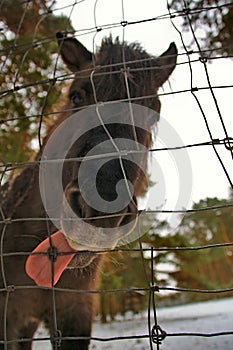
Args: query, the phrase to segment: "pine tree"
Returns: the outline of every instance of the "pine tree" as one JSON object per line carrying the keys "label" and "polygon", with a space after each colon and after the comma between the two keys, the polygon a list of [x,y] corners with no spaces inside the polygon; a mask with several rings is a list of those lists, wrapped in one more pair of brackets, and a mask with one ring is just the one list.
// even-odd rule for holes
{"label": "pine tree", "polygon": [[65,72],[61,66],[56,64],[57,54],[57,46],[55,38],[55,32],[65,30],[73,30],[70,20],[64,16],[56,16],[53,13],[54,1],[49,0],[39,1],[35,0],[22,2],[21,0],[6,0],[2,2],[0,9],[0,19],[1,27],[0,36],[0,47],[1,53],[0,62],[1,78],[0,76],[1,94],[0,92],[1,106],[0,118],[1,122],[0,137],[1,142],[0,153],[0,159],[2,163],[13,162],[21,162],[28,161],[33,153],[33,149],[38,148],[38,142],[33,145],[32,142],[37,135],[38,129],[43,114],[43,121],[52,117],[49,113],[59,109],[59,101],[64,82],[60,82],[54,79],[54,72],[56,68],[55,77],[60,75]]}
{"label": "pine tree", "polygon": [[[189,30],[191,24],[196,34],[198,29],[202,28],[202,37],[198,38],[202,44],[202,49],[212,49],[214,54],[216,52],[228,56],[232,56],[233,52],[233,28],[232,24],[233,20],[233,3],[227,0],[192,0],[180,1],[172,0],[169,2],[171,10],[179,11],[185,15],[182,18],[183,22],[182,25],[184,30]],[[187,14],[190,18],[188,20]],[[203,32],[205,33],[203,38]]]}
{"label": "pine tree", "polygon": [[199,203],[194,204],[193,209],[203,209],[217,206],[220,209],[208,210],[200,210],[186,215],[176,235],[177,240],[179,240],[182,247],[191,247],[196,248],[206,246],[214,246],[207,249],[189,250],[185,251],[179,249],[175,253],[178,263],[177,270],[171,274],[177,280],[179,287],[189,288],[208,289],[212,290],[232,287],[232,281],[231,277],[233,273],[233,247],[230,245],[226,247],[213,247],[217,244],[233,243],[233,235],[232,231],[233,219],[232,207],[227,205],[232,202],[226,199],[210,198],[204,200],[200,200]]}

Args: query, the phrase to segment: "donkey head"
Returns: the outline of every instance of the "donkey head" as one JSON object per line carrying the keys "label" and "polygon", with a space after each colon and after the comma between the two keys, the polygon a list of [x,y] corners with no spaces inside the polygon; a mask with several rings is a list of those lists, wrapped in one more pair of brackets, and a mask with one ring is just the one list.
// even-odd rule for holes
{"label": "donkey head", "polygon": [[[146,150],[150,148],[152,140],[151,131],[160,111],[160,104],[157,94],[158,89],[166,82],[176,65],[177,51],[174,43],[158,58],[149,55],[137,44],[120,43],[119,39],[113,41],[111,37],[103,40],[102,44],[96,54],[91,53],[76,39],[58,33],[59,52],[64,62],[68,68],[75,76],[69,90],[68,101],[66,108],[70,113],[66,114],[65,118],[75,117],[77,124],[70,128],[79,129],[81,134],[74,140],[66,158],[77,158],[74,162],[65,162],[63,169],[63,178],[64,198],[62,218],[62,227],[71,245],[78,249],[112,248],[135,227],[137,216],[137,197],[143,194],[147,186],[145,172],[147,160]],[[127,153],[135,151],[134,158],[128,158],[121,155],[123,151]],[[90,157],[86,162],[90,165],[82,168],[82,159]],[[98,203],[91,204],[96,197]],[[92,148],[97,150],[93,157]],[[116,155],[109,158],[107,153]],[[99,123],[92,123],[96,118]],[[117,204],[121,195],[120,206]],[[131,122],[125,121],[129,117]]]}

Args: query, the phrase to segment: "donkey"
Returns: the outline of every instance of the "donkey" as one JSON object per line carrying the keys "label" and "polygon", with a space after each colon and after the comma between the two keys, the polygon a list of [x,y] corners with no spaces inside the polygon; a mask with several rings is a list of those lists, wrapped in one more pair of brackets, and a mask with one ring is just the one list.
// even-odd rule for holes
{"label": "donkey", "polygon": [[[145,192],[146,186],[145,175],[137,164],[119,156],[106,162],[98,172],[96,184],[99,195],[107,202],[112,203],[117,197],[116,188],[119,181],[126,181],[124,193],[128,193],[129,200],[123,203],[123,207],[111,213],[106,205],[101,208],[91,207],[80,191],[79,176],[81,160],[91,149],[108,140],[125,139],[142,144],[146,149],[150,148],[152,141],[152,131],[155,121],[150,114],[141,115],[145,128],[128,124],[122,126],[122,115],[119,123],[110,121],[107,126],[98,124],[91,129],[86,126],[89,122],[88,106],[96,107],[113,102],[121,101],[126,102],[131,98],[139,108],[143,106],[152,110],[158,115],[160,111],[160,102],[157,95],[158,89],[166,82],[176,65],[177,51],[175,44],[171,44],[166,52],[156,58],[148,54],[137,44],[121,43],[119,39],[105,38],[96,54],[89,52],[80,42],[64,33],[57,33],[59,53],[67,68],[75,75],[70,86],[66,106],[49,131],[42,148],[44,151],[50,139],[59,127],[78,111],[78,129],[86,131],[72,145],[65,156],[68,161],[64,162],[62,170],[62,185],[63,191],[61,203],[61,227],[56,234],[58,227],[46,211],[40,188],[40,167],[41,153],[37,155],[35,166],[26,167],[17,178],[3,186],[1,197],[2,218],[0,228],[1,235],[0,306],[0,349],[16,350],[23,349],[31,349],[33,335],[42,321],[49,332],[53,348],[87,350],[89,345],[95,304],[95,293],[98,289],[100,271],[103,255],[100,251],[111,249],[134,228],[137,218],[137,198]],[[66,253],[62,254],[62,249],[56,248],[55,234],[59,241],[62,235],[67,245]],[[48,248],[44,256],[39,249],[33,254],[32,251],[47,239]],[[26,259],[32,259],[34,279],[25,269]],[[68,257],[68,262],[57,272],[56,262],[60,258]],[[147,152],[138,152],[139,162],[145,165],[147,160]],[[102,235],[104,229],[104,236],[109,244],[98,246],[98,235]],[[76,225],[76,221],[69,222],[70,209],[80,219]],[[83,175],[87,181],[91,175],[91,171]],[[59,144],[67,141],[60,137]],[[39,274],[44,275],[45,279],[40,280]],[[52,268],[50,277],[45,276]],[[55,208],[57,203],[51,203]],[[112,117],[118,118],[117,113]],[[48,283],[51,276],[52,282]]]}

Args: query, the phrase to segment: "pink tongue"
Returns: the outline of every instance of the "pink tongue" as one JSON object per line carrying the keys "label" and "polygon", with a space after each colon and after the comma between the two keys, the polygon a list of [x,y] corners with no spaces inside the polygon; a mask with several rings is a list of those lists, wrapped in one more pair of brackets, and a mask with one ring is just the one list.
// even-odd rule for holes
{"label": "pink tongue", "polygon": [[[33,255],[29,256],[26,262],[26,272],[35,282],[39,286],[51,287],[57,283],[62,273],[74,256],[76,254],[67,254],[61,255],[58,253],[69,253],[77,251],[70,247],[62,231],[58,231],[50,236],[50,240],[48,237],[43,241],[32,251]],[[53,262],[49,257],[49,253],[52,247],[55,250],[57,254]],[[46,253],[44,254],[34,254],[35,253]]]}

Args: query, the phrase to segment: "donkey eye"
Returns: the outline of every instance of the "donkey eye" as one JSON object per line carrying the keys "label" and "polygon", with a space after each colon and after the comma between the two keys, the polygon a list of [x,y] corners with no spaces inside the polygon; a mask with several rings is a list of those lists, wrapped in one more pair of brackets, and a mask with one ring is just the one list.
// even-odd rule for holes
{"label": "donkey eye", "polygon": [[83,102],[83,99],[81,95],[79,94],[81,93],[75,92],[70,96],[70,99],[73,105],[76,106]]}

